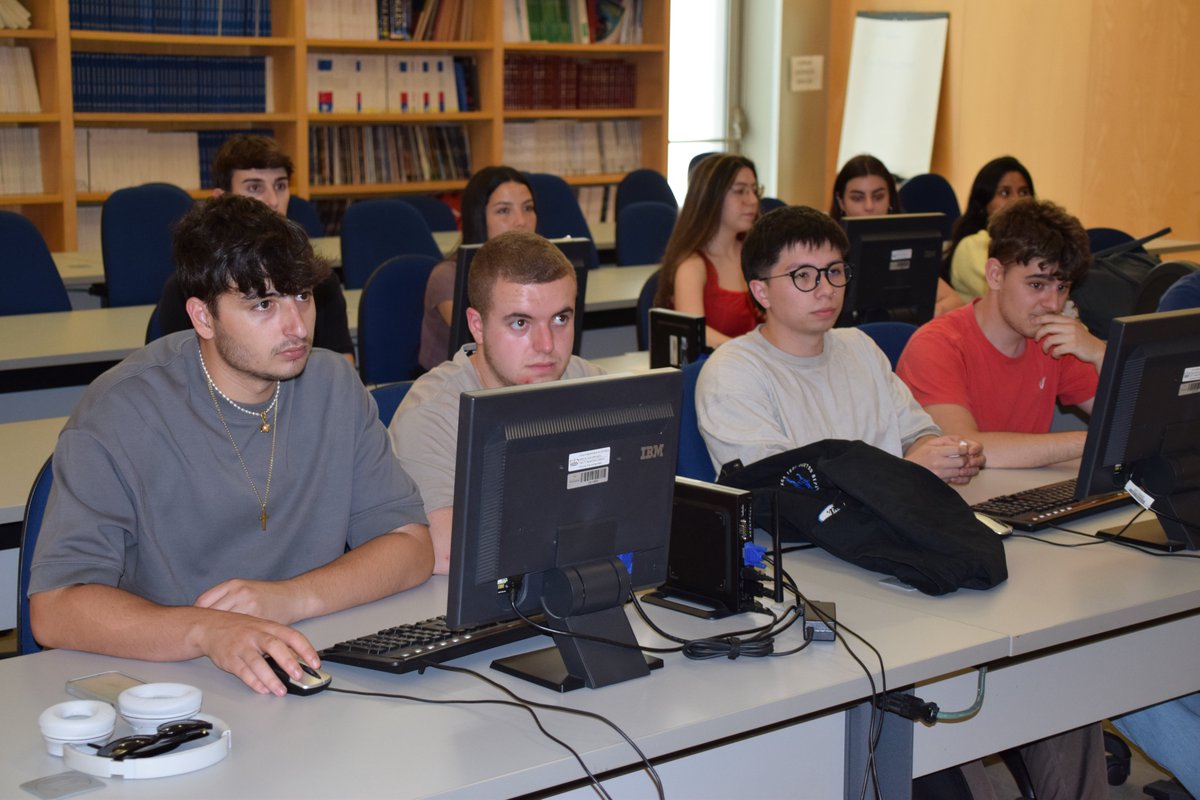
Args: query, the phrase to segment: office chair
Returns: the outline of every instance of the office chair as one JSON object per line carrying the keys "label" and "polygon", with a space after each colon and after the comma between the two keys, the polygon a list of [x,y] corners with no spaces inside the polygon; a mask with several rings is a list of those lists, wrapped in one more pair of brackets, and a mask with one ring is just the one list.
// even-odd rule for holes
{"label": "office chair", "polygon": [[901,186],[898,191],[901,208],[907,213],[928,213],[939,212],[944,214],[942,236],[943,240],[949,240],[954,222],[961,216],[961,208],[954,189],[946,179],[940,175],[932,173],[913,176]]}
{"label": "office chair", "polygon": [[18,597],[18,654],[22,655],[37,652],[42,649],[33,636],[30,622],[29,605],[27,594],[33,553],[40,530],[52,483],[52,458],[48,458],[37,474],[31,489],[26,505],[19,546]]}
{"label": "office chair", "polygon": [[708,151],[696,154],[689,162],[688,171],[689,180],[696,166],[702,161],[709,156],[721,154],[721,151]]}
{"label": "office chair", "polygon": [[389,426],[396,411],[413,384],[413,379],[377,386],[369,390],[376,403],[380,419],[385,427]]}
{"label": "office chair", "polygon": [[316,207],[312,202],[295,195],[290,195],[286,215],[288,219],[297,223],[305,230],[309,237],[322,237],[326,235],[324,227]]}
{"label": "office chair", "polygon": [[1200,268],[1197,264],[1187,261],[1178,260],[1164,262],[1152,268],[1143,279],[1138,289],[1131,314],[1151,313],[1158,310],[1160,300],[1167,290],[1178,280]]}
{"label": "office chair", "polygon": [[5,315],[69,311],[71,306],[67,291],[42,235],[28,219],[14,212],[0,210],[0,250],[4,255],[4,291],[0,293],[0,315]]}
{"label": "office chair", "polygon": [[648,277],[639,293],[637,305],[636,329],[638,351],[647,351],[649,347],[649,313],[653,305],[660,278],[660,271],[656,271]]}
{"label": "office chair", "polygon": [[651,201],[642,201],[629,204],[618,212],[616,230],[616,260],[618,266],[644,265],[660,263],[672,233],[678,212],[672,205]]}
{"label": "office chair", "polygon": [[591,243],[585,266],[590,269],[599,266],[599,257],[592,234],[572,189],[560,176],[545,173],[525,173],[532,189],[538,216],[536,232],[547,238],[580,237],[589,239]]}
{"label": "office chair", "polygon": [[341,251],[345,286],[350,289],[362,288],[375,269],[388,259],[400,255],[424,255],[441,261],[442,254],[425,220],[412,205],[397,199],[373,199],[356,202],[349,206],[342,221],[341,236]]}
{"label": "office chair", "polygon": [[426,284],[430,274],[440,260],[427,255],[399,255],[385,260],[368,278],[362,292],[358,314],[358,360],[360,375],[365,384],[375,384],[406,380],[415,377],[419,370],[418,363]]}
{"label": "office chair", "polygon": [[413,195],[399,198],[402,202],[408,203],[422,215],[431,231],[458,231],[458,222],[454,212],[448,205],[438,198],[430,196]]}
{"label": "office chair", "polygon": [[706,356],[698,360],[687,364],[682,368],[683,378],[683,394],[680,417],[679,442],[676,474],[680,476],[712,482],[717,476],[707,449],[699,430],[695,406],[696,385],[700,371],[706,361]]}
{"label": "office chair", "polygon": [[101,241],[106,287],[104,304],[111,307],[156,304],[163,285],[173,269],[172,250],[172,227],[192,206],[192,198],[183,189],[167,183],[151,183],[115,191],[103,203],[101,215]]}
{"label": "office chair", "polygon": [[762,197],[760,200],[760,214],[765,214],[778,208],[786,206],[786,202],[778,198],[772,197]]}
{"label": "office chair", "polygon": [[865,322],[857,328],[871,337],[888,358],[894,371],[899,359],[910,337],[917,330],[916,326],[906,322],[894,321]]}
{"label": "office chair", "polygon": [[[1133,236],[1121,230],[1112,228],[1097,227],[1086,229],[1090,250],[1093,254],[1134,240]],[[1132,249],[1131,252],[1146,253],[1144,247],[1139,246]]]}

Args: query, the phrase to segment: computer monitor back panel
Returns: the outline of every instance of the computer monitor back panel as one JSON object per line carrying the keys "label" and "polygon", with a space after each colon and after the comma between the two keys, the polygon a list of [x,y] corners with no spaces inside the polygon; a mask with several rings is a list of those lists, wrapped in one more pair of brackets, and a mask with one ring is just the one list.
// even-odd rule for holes
{"label": "computer monitor back panel", "polygon": [[507,593],[511,578],[520,582],[519,607],[526,613],[538,612],[544,571],[621,556],[634,589],[656,586],[665,581],[683,376],[676,370],[657,370],[633,375],[618,375],[464,393],[461,402],[452,538],[448,620],[453,628],[514,617]]}
{"label": "computer monitor back panel", "polygon": [[[462,346],[474,341],[467,322],[466,311],[469,304],[468,289],[468,279],[471,261],[483,244],[463,244],[457,249],[452,316],[447,358],[452,359]],[[586,261],[590,240],[579,238],[567,238],[550,240],[560,249],[575,268],[577,287],[576,293],[573,354],[579,355],[581,351],[588,271]]]}
{"label": "computer monitor back panel", "polygon": [[649,355],[651,368],[670,367],[680,368],[699,359],[706,348],[706,324],[704,315],[695,315],[662,308],[652,308],[649,312]]}
{"label": "computer monitor back panel", "polygon": [[904,321],[919,325],[933,318],[942,253],[941,222],[944,215],[937,213],[842,218],[850,244],[847,260],[852,267],[852,278],[847,288],[838,326],[851,326],[874,321]]}

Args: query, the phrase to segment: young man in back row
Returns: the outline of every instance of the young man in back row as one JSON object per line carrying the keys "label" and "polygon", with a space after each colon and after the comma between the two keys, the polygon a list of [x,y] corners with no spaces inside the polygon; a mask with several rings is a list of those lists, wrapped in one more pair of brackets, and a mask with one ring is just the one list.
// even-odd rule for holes
{"label": "young man in back row", "polygon": [[[834,329],[852,272],[844,260],[849,246],[843,229],[825,213],[802,207],[784,207],[761,217],[747,235],[742,252],[743,271],[753,299],[765,312],[766,320],[758,329],[718,347],[699,374],[696,399],[698,423],[716,467],[738,458],[745,464],[826,438],[858,439],[924,466],[949,483],[966,484],[984,465],[984,450],[972,437],[944,435],[891,370],[886,357],[864,333],[852,328]],[[1101,730],[1097,723],[1034,742],[1020,748],[1040,798],[1051,800],[1098,800],[1108,795]],[[963,773],[977,800],[995,797],[979,761],[963,766]]]}
{"label": "young man in back row", "polygon": [[942,430],[982,441],[991,467],[1037,467],[1082,456],[1086,431],[1049,432],[1057,401],[1090,414],[1106,344],[1090,334],[1078,320],[1062,313],[1072,285],[1084,277],[1091,261],[1086,233],[1079,221],[1055,204],[1030,198],[1013,203],[995,214],[988,225],[990,241],[984,275],[989,290],[971,304],[921,326],[909,341],[897,366],[897,373]]}
{"label": "young man in back row", "polygon": [[533,232],[512,230],[489,239],[474,256],[469,272],[467,322],[476,345],[473,352],[467,347],[417,380],[398,409],[389,428],[393,451],[420,489],[434,545],[435,573],[444,574],[449,568],[460,393],[468,391],[597,375],[604,371],[571,354],[574,340],[576,281],[573,265],[554,244]]}

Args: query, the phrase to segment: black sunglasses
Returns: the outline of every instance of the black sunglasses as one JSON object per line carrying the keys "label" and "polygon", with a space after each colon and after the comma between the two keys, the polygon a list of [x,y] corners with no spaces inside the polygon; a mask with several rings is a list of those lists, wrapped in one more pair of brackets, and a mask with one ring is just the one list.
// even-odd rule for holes
{"label": "black sunglasses", "polygon": [[137,758],[144,758],[172,751],[186,742],[205,737],[214,726],[211,722],[198,719],[188,719],[160,724],[155,735],[133,735],[114,740],[102,746],[92,744],[98,751],[95,755],[111,758],[115,761]]}

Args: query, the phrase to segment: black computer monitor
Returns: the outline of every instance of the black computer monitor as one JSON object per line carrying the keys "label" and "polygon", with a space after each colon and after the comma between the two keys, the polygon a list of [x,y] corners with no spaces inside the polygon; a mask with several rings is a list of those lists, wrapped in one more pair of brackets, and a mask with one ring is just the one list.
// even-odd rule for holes
{"label": "black computer monitor", "polygon": [[[457,251],[451,330],[449,339],[448,358],[452,359],[462,346],[473,341],[467,322],[466,311],[469,304],[467,280],[471,262],[483,244],[462,244]],[[583,238],[564,238],[549,240],[560,249],[575,268],[577,286],[574,325],[573,354],[579,355],[581,351],[587,280],[587,261],[591,240]]]}
{"label": "black computer monitor", "polygon": [[1112,322],[1077,483],[1077,497],[1123,488],[1132,480],[1131,495],[1141,491],[1154,500],[1150,507],[1159,518],[1130,526],[1119,538],[1151,544],[1162,549],[1200,549],[1200,327],[1200,309],[1115,318]]}
{"label": "black computer monitor", "polygon": [[632,590],[660,586],[666,577],[682,389],[682,372],[666,368],[643,373],[594,377],[463,393],[461,397],[452,531],[447,620],[452,629],[517,618],[513,604],[526,616],[541,612],[554,634],[555,647],[495,661],[493,667],[557,690],[603,686],[643,675],[662,662],[644,657],[640,650],[572,637],[576,634],[637,645],[623,607]]}
{"label": "black computer monitor", "polygon": [[649,339],[649,362],[651,368],[670,367],[680,368],[701,358],[706,349],[706,318],[702,315],[695,315],[662,308],[651,308],[648,315]]}
{"label": "black computer monitor", "polygon": [[942,258],[942,213],[925,213],[862,217],[846,217],[841,220],[850,243],[847,260],[851,266],[852,278],[847,288],[842,311],[837,324],[841,326],[853,326],[868,322],[894,320],[920,325],[933,317]]}

